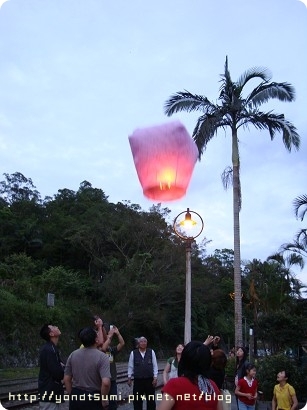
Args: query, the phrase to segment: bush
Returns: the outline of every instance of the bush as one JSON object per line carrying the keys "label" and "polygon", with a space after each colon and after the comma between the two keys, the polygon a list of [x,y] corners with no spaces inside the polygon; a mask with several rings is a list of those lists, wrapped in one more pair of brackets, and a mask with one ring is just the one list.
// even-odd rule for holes
{"label": "bush", "polygon": [[226,376],[230,378],[232,377],[234,380],[236,365],[236,359],[235,357],[231,357],[227,359],[227,364],[225,370]]}
{"label": "bush", "polygon": [[259,390],[264,392],[264,400],[271,400],[274,387],[277,383],[276,379],[277,377],[277,373],[283,370],[287,370],[290,375],[288,382],[295,388],[296,394],[299,401],[303,401],[306,397],[306,376],[303,371],[295,360],[288,357],[283,354],[279,354],[281,355],[268,356],[259,360],[257,364],[257,379],[259,383]]}

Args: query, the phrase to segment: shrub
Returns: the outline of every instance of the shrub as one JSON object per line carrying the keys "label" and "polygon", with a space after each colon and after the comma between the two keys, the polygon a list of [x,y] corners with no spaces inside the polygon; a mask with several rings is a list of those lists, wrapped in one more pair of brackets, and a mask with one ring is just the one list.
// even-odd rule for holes
{"label": "shrub", "polygon": [[278,354],[280,355],[268,356],[263,358],[258,361],[257,366],[257,377],[259,384],[259,390],[263,391],[264,395],[264,400],[271,400],[274,387],[277,383],[276,379],[277,377],[277,373],[282,370],[286,370],[290,373],[290,377],[288,381],[291,385],[295,388],[298,400],[301,401],[306,398],[306,377],[302,369],[295,360],[288,357],[283,354]]}

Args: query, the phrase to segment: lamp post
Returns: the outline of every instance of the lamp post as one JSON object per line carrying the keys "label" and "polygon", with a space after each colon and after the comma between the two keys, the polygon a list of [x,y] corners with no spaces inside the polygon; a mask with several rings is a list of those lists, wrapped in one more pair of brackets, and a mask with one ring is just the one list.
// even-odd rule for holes
{"label": "lamp post", "polygon": [[[175,232],[177,236],[184,240],[186,245],[186,282],[185,305],[185,315],[184,338],[184,345],[191,341],[191,246],[194,240],[200,235],[203,230],[204,225],[203,220],[199,214],[187,208],[187,210],[182,212],[176,216],[173,226]],[[200,222],[197,222],[191,218],[195,215]],[[180,221],[180,218],[184,213],[185,215],[184,219]],[[184,231],[180,228],[185,228],[188,230],[188,234]]]}

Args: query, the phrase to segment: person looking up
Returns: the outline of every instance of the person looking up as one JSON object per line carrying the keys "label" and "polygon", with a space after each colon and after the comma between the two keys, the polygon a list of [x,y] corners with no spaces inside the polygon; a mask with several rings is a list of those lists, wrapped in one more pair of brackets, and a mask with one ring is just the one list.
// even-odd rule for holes
{"label": "person looking up", "polygon": [[[109,393],[109,410],[117,410],[117,400],[113,400],[117,395],[117,385],[116,381],[117,377],[116,357],[125,345],[125,342],[117,327],[113,325],[111,326],[105,341],[102,346],[99,347],[99,349],[106,353],[109,359],[111,376],[111,385]],[[112,340],[115,334],[117,336],[118,342],[116,346],[111,346]]]}
{"label": "person looking up", "polygon": [[110,377],[111,379],[109,359],[106,354],[97,349],[99,341],[96,331],[91,327],[84,327],[79,333],[79,337],[83,347],[72,352],[68,358],[65,368],[64,382],[67,392],[70,396],[69,406],[69,410],[100,410],[103,408],[107,408],[109,404],[107,396],[110,388]]}
{"label": "person looking up", "polygon": [[288,382],[289,376],[290,378],[289,372],[285,370],[281,370],[277,375],[277,380],[278,384],[274,386],[272,404],[272,410],[282,409],[285,410],[295,410],[298,405],[298,401],[296,395],[295,389]]}
{"label": "person looking up", "polygon": [[147,405],[147,410],[155,410],[156,406],[155,397],[155,388],[157,384],[158,368],[155,352],[151,349],[147,347],[147,339],[143,336],[138,339],[139,343],[138,348],[133,350],[130,354],[128,365],[128,385],[131,386],[132,382],[131,378],[134,374],[133,392],[134,398],[133,402],[134,410],[142,410],[143,406],[143,395],[146,399]]}
{"label": "person looking up", "polygon": [[170,378],[178,377],[178,366],[184,346],[183,344],[178,344],[175,350],[175,356],[168,358],[166,365],[163,372],[163,378],[164,386]]}
{"label": "person looking up", "polygon": [[60,405],[59,403],[65,393],[62,384],[62,380],[64,376],[64,364],[60,358],[59,352],[57,346],[61,332],[57,326],[50,324],[44,324],[40,331],[40,336],[47,342],[40,348],[39,357],[39,367],[38,386],[39,408],[42,410],[58,410]]}
{"label": "person looking up", "polygon": [[178,368],[178,377],[170,379],[162,389],[162,399],[158,410],[213,410],[222,410],[222,402],[218,400],[217,396],[221,394],[220,390],[214,382],[208,378],[208,375],[211,364],[211,353],[209,347],[198,341],[191,341],[183,349]]}

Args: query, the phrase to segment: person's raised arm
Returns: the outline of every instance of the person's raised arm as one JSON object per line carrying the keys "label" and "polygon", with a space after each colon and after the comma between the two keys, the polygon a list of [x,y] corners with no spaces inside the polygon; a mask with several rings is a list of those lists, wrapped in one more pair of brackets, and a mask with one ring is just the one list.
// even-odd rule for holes
{"label": "person's raised arm", "polygon": [[103,345],[104,342],[106,338],[104,334],[105,333],[105,329],[104,328],[102,319],[96,316],[95,322],[94,322],[97,329],[97,333],[98,345]]}
{"label": "person's raised arm", "polygon": [[203,343],[204,345],[208,346],[213,342],[214,336],[210,335],[208,335],[206,339]]}
{"label": "person's raised arm", "polygon": [[125,342],[122,336],[117,327],[112,328],[114,329],[114,334],[116,334],[118,339],[117,350],[119,351],[124,347],[125,343]]}
{"label": "person's raised arm", "polygon": [[102,345],[101,349],[103,352],[107,352],[108,348],[110,345],[112,340],[113,334],[113,330],[110,330],[108,333],[108,334],[103,344]]}

